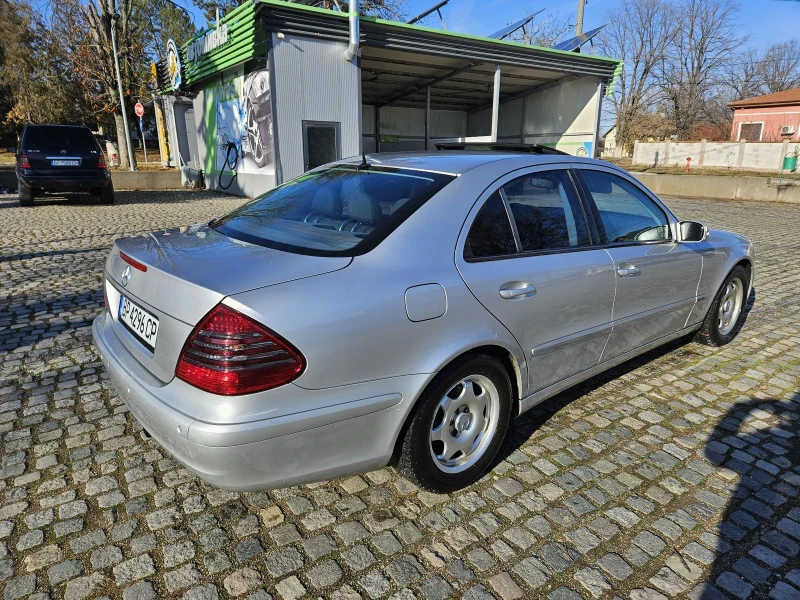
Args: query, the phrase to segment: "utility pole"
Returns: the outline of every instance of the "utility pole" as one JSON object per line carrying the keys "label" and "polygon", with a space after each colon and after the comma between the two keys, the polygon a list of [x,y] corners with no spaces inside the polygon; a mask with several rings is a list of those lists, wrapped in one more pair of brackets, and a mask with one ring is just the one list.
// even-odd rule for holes
{"label": "utility pole", "polygon": [[575,27],[575,35],[580,36],[583,32],[584,9],[586,0],[578,0],[577,17]]}
{"label": "utility pole", "polygon": [[113,52],[118,88],[119,98],[125,132],[126,143],[128,155],[130,170],[135,171],[135,166],[130,133],[125,107],[123,88],[121,78],[116,39],[116,23],[120,18],[120,14],[115,11],[112,16],[111,31]]}

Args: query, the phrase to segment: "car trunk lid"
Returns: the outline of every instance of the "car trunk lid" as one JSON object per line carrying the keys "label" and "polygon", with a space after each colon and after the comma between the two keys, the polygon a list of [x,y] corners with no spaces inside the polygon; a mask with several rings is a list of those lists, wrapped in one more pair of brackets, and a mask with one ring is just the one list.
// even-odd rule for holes
{"label": "car trunk lid", "polygon": [[[136,237],[117,240],[106,263],[106,293],[115,333],[143,366],[164,382],[171,380],[183,345],[196,324],[225,297],[229,295],[334,271],[345,267],[353,260],[348,257],[319,257],[294,254],[251,244],[228,237],[204,225],[157,232]],[[121,295],[159,321],[155,348],[150,348],[119,320]]]}

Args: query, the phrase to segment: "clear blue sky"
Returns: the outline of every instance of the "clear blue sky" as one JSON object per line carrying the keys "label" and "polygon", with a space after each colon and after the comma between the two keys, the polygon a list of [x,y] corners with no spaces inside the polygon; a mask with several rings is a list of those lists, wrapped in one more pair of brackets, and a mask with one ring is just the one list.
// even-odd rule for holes
{"label": "clear blue sky", "polygon": [[[578,0],[531,0],[527,1],[511,0],[452,0],[444,9],[443,16],[448,27],[455,30],[478,35],[488,35],[531,12],[544,8],[551,12],[557,12],[561,18],[571,17],[573,22]],[[740,9],[737,19],[741,34],[750,36],[749,45],[762,49],[774,43],[800,36],[800,1],[760,0],[745,0],[740,2]],[[619,0],[588,0],[585,11],[585,30],[607,23],[606,15],[619,4]],[[436,2],[433,0],[408,0],[409,13],[417,14]],[[431,26],[438,26],[438,17],[427,21]]]}
{"label": "clear blue sky", "polygon": [[[452,0],[442,11],[448,29],[478,35],[490,35],[504,26],[542,8],[564,19],[570,17],[573,22],[578,0]],[[800,0],[741,0],[737,18],[740,34],[749,36],[748,46],[763,50],[773,43],[784,41],[800,36]],[[619,4],[619,0],[588,0],[585,13],[585,30],[607,23],[606,15]],[[435,4],[437,0],[406,0],[406,8],[410,18]],[[179,4],[188,7],[194,15],[196,24],[203,26],[203,17],[189,0],[174,0]],[[438,18],[435,14],[425,21],[426,26],[440,27]]]}

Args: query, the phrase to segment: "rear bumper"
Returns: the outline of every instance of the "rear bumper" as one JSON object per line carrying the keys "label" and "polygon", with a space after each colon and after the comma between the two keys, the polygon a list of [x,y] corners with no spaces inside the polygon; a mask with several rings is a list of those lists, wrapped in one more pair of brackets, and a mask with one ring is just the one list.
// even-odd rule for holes
{"label": "rear bumper", "polygon": [[[396,437],[411,405],[397,389],[408,386],[415,388],[424,382],[417,378],[393,378],[388,385],[395,392],[286,416],[250,422],[224,425],[201,422],[175,410],[159,399],[159,390],[184,384],[180,381],[161,385],[157,380],[147,381],[131,368],[133,357],[117,338],[103,313],[92,325],[95,345],[115,387],[128,409],[157,442],[177,460],[204,480],[218,487],[240,491],[250,491],[301,484],[365,471],[385,465],[391,457]],[[199,438],[209,445],[192,441]],[[236,444],[243,440],[256,440]]]}
{"label": "rear bumper", "polygon": [[19,184],[29,188],[38,189],[55,192],[67,192],[88,191],[94,189],[102,188],[110,184],[112,178],[107,174],[104,176],[99,175],[81,176],[53,176],[22,174],[18,172],[17,175]]}

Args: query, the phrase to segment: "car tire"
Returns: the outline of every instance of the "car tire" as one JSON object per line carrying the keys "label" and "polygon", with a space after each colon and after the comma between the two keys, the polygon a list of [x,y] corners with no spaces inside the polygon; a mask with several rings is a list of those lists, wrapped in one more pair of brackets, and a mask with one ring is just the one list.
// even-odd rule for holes
{"label": "car tire", "polygon": [[743,266],[739,265],[732,270],[719,290],[710,307],[701,328],[696,334],[694,340],[699,343],[714,347],[724,346],[732,341],[738,333],[744,321],[745,309],[749,287],[749,279],[747,271]]}
{"label": "car tire", "polygon": [[21,185],[19,187],[19,206],[29,207],[34,205],[34,197],[32,189]]}
{"label": "car tire", "polygon": [[107,186],[101,189],[99,195],[100,203],[109,205],[115,203],[115,197],[114,192],[113,185],[110,181]]}
{"label": "car tire", "polygon": [[412,482],[429,491],[444,493],[455,491],[472,483],[481,477],[494,459],[506,434],[510,418],[512,400],[511,383],[506,369],[494,357],[483,354],[474,354],[454,362],[439,373],[428,386],[417,402],[404,438],[397,466],[398,470]]}

